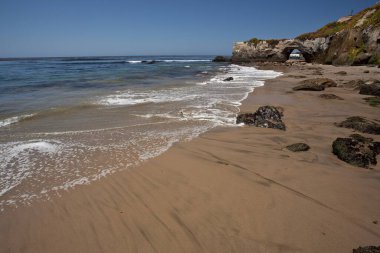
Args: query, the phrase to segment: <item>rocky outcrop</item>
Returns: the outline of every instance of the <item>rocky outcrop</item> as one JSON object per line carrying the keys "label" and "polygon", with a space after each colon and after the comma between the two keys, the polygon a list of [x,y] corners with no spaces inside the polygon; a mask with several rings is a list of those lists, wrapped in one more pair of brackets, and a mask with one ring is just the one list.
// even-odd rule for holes
{"label": "rocky outcrop", "polygon": [[283,123],[281,118],[283,115],[280,108],[275,107],[271,106],[262,106],[254,113],[249,113],[239,114],[237,117],[236,123],[238,124],[243,123],[247,125],[265,128],[273,128],[281,130],[285,130],[286,128],[284,123]]}
{"label": "rocky outcrop", "polygon": [[356,116],[352,117],[350,117],[345,120],[341,122],[336,124],[336,126],[346,128],[352,129],[360,132],[365,133],[379,135],[380,133],[380,124],[376,123],[377,122],[370,121],[362,117]]}
{"label": "rocky outcrop", "polygon": [[380,152],[380,142],[373,142],[373,139],[364,137],[358,134],[354,134],[347,138],[338,138],[332,143],[333,152],[339,159],[348,163],[352,165],[365,168],[369,168],[370,165],[376,165],[377,163],[376,157]]}
{"label": "rocky outcrop", "polygon": [[335,22],[330,23],[315,32],[303,34],[293,39],[282,39],[262,40],[255,38],[245,42],[238,42],[234,44],[232,62],[260,62],[264,61],[275,62],[284,62],[288,60],[291,52],[295,49],[299,50],[307,62],[313,62],[326,64],[345,65],[380,64],[380,4],[377,4],[372,7],[364,10],[354,16],[346,17]]}
{"label": "rocky outcrop", "polygon": [[324,51],[328,48],[329,38],[317,38],[319,39],[303,41],[295,39],[269,40],[256,40],[245,42],[238,42],[234,44],[232,60],[234,62],[284,62],[288,60],[291,53],[295,48],[301,51],[303,56],[307,62],[314,62],[319,54]]}

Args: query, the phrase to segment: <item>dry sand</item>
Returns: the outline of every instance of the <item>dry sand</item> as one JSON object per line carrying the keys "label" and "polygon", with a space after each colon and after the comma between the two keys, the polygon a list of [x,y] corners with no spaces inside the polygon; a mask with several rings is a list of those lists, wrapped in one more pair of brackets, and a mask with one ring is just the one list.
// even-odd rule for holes
{"label": "dry sand", "polygon": [[[373,119],[380,119],[379,108],[371,107],[362,100],[363,96],[347,88],[329,88],[324,92],[291,92],[291,87],[301,80],[288,75],[306,75],[312,78],[316,68],[321,68],[324,77],[330,77],[341,84],[346,80],[380,78],[379,69],[364,67],[313,66],[283,67],[284,76],[266,82],[266,86],[256,89],[240,107],[243,112],[255,111],[261,105],[279,105],[285,109],[284,121],[288,131],[250,127],[220,128],[212,130],[189,142],[176,144],[167,152],[134,169],[118,173],[87,186],[82,186],[51,200],[0,213],[0,252],[177,252],[349,252],[361,245],[380,245],[380,224],[372,223],[380,220],[380,165],[374,166],[372,170],[354,167],[337,159],[331,152],[331,143],[337,137],[346,137],[353,131],[336,127],[332,124],[349,116],[361,115]],[[287,151],[284,147],[295,142],[304,142],[312,146],[310,151],[298,153]],[[345,100],[328,100],[317,97],[323,93],[333,93]],[[341,76],[333,73],[346,70],[349,75]],[[369,68],[370,74],[362,73]],[[370,136],[378,140],[379,136]]]}

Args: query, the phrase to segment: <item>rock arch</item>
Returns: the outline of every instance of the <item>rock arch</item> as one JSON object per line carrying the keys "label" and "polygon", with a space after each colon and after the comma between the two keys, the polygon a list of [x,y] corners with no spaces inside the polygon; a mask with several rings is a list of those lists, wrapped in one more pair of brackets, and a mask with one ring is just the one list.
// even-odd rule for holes
{"label": "rock arch", "polygon": [[233,52],[232,61],[239,62],[256,62],[265,61],[280,62],[284,62],[288,60],[291,52],[295,49],[299,50],[305,59],[306,62],[313,62],[315,59],[316,53],[320,51],[320,48],[315,46],[307,41],[295,40],[276,40],[275,43],[271,40],[267,41],[266,40],[262,40],[256,43],[240,42],[235,44]]}
{"label": "rock arch", "polygon": [[292,44],[291,42],[288,46],[287,44],[282,51],[282,53],[285,59],[289,59],[289,57],[292,51],[296,49],[300,51],[300,52],[303,56],[304,57],[306,62],[311,62],[313,59],[313,54],[310,49],[309,49],[302,44],[295,41],[294,40]]}

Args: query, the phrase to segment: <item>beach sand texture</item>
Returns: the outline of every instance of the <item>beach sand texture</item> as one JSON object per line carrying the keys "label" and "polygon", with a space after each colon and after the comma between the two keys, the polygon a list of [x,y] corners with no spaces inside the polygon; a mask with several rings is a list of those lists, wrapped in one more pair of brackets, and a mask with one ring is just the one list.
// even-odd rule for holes
{"label": "beach sand texture", "polygon": [[[90,185],[80,186],[48,201],[37,202],[32,205],[6,210],[0,216],[0,252],[193,252],[350,252],[359,246],[380,244],[380,225],[375,221],[380,221],[380,164],[370,170],[352,166],[338,159],[332,152],[331,144],[338,137],[348,137],[354,130],[336,127],[333,122],[339,122],[350,116],[362,116],[373,120],[380,119],[379,107],[370,107],[355,90],[342,87],[329,88],[320,92],[291,90],[303,78],[295,78],[294,75],[304,75],[308,77],[322,77],[315,74],[316,68],[325,77],[334,79],[339,85],[350,80],[375,78],[380,80],[380,69],[365,67],[340,67],[313,65],[297,66],[279,68],[285,75],[265,82],[265,86],[256,89],[242,104],[241,112],[252,112],[262,105],[283,106],[286,131],[252,127],[220,128],[214,129],[188,142],[177,143],[165,153],[146,162],[142,166],[111,175]],[[284,148],[295,142],[305,142],[312,148],[306,152],[293,153]],[[334,93],[345,100],[329,100],[318,97],[324,93]],[[342,76],[334,73],[345,70],[349,74]],[[363,134],[379,141],[379,136]],[[362,73],[367,69],[371,73]]]}

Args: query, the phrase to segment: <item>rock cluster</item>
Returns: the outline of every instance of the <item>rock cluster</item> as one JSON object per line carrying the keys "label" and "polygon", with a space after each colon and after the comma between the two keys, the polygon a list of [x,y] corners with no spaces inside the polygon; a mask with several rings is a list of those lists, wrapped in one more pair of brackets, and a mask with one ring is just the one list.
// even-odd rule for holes
{"label": "rock cluster", "polygon": [[333,152],[339,159],[348,163],[352,165],[365,168],[369,168],[370,164],[375,165],[377,164],[376,156],[380,153],[380,142],[375,142],[370,138],[366,138],[358,134],[354,134],[347,138],[338,138],[332,143]]}
{"label": "rock cluster", "polygon": [[236,123],[238,124],[243,123],[247,125],[265,128],[273,128],[281,130],[285,130],[286,128],[281,118],[283,115],[281,111],[282,111],[282,109],[272,106],[262,106],[254,113],[247,113],[239,114],[237,117]]}

